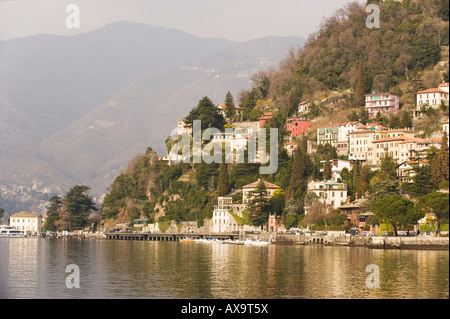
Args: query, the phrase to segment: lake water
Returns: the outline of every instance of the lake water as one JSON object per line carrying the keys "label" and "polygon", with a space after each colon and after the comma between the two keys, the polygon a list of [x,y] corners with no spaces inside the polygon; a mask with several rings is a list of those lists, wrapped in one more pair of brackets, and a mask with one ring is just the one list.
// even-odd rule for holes
{"label": "lake water", "polygon": [[[219,244],[98,240],[70,240],[34,238],[14,239],[0,238],[0,298],[83,298],[146,298],[169,299],[175,298],[192,299],[260,299],[309,298],[315,299],[346,298],[449,298],[449,251],[400,250],[374,250],[358,247],[294,246],[273,245],[260,247]],[[76,264],[79,269],[80,287],[71,289],[66,286],[66,279],[75,273],[66,272],[66,266]],[[366,272],[367,265],[375,265],[379,270],[379,288],[369,288],[366,284],[367,277],[377,273]]]}

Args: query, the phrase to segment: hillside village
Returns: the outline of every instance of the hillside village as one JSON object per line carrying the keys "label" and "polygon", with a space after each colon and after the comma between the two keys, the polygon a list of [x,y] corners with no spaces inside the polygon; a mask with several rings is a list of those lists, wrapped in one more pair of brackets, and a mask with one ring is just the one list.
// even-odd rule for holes
{"label": "hillside village", "polygon": [[[448,211],[432,207],[438,198],[445,196],[448,204],[449,172],[449,104],[448,41],[440,35],[448,31],[448,19],[432,0],[427,0],[431,5],[422,7],[414,1],[400,2],[390,1],[383,5],[385,15],[392,17],[380,31],[374,32],[360,25],[366,16],[363,7],[355,3],[349,4],[325,21],[298,52],[291,51],[278,69],[254,74],[251,89],[241,91],[235,98],[229,91],[222,104],[217,105],[206,96],[182,119],[178,120],[174,134],[166,139],[167,154],[162,156],[148,146],[144,154],[137,154],[109,188],[99,212],[93,218],[86,218],[78,225],[105,230],[120,229],[153,232],[283,232],[299,228],[349,230],[396,233],[401,228],[411,230],[448,230]],[[197,141],[210,158],[219,150],[231,150],[233,155],[243,154],[247,161],[224,161],[224,156],[214,161],[193,161]],[[43,226],[49,230],[60,230],[71,223],[64,221],[64,200],[58,197],[54,209],[49,209],[54,218]],[[272,137],[278,140],[276,171],[262,175],[260,169],[266,166],[274,150],[258,143],[263,135],[268,142]],[[195,120],[201,120],[200,134],[215,127],[208,140],[196,141]],[[170,151],[186,136],[190,152]],[[80,195],[88,197],[88,187]],[[367,44],[368,39],[378,44],[374,46]],[[254,158],[250,157],[251,150],[257,150]],[[427,28],[437,29],[430,35]]]}
{"label": "hillside village", "polygon": [[[317,126],[315,122],[307,119],[311,102],[306,100],[298,104],[297,115],[286,119],[286,130],[291,133],[284,140],[283,147],[289,156],[293,156],[303,135],[312,130],[317,131],[317,140],[308,144],[308,152],[314,152],[318,145],[329,145],[336,150],[337,157],[329,159],[331,174],[322,180],[311,180],[308,184],[307,192],[315,194],[319,200],[329,208],[329,214],[334,208],[346,216],[350,226],[356,227],[362,231],[365,227],[368,215],[373,217],[373,213],[367,213],[368,203],[364,198],[367,194],[355,194],[349,197],[347,184],[342,182],[341,173],[343,169],[351,172],[355,164],[368,165],[373,172],[379,170],[383,158],[390,157],[395,164],[396,175],[399,181],[406,183],[414,183],[415,167],[420,166],[427,162],[427,153],[433,148],[440,149],[444,132],[448,141],[449,124],[448,119],[441,122],[441,130],[435,134],[442,136],[438,138],[422,138],[420,132],[415,132],[413,124],[421,120],[428,109],[438,110],[449,106],[449,83],[441,83],[438,88],[432,88],[417,92],[417,105],[411,113],[411,127],[391,129],[375,120],[388,116],[394,116],[400,112],[398,95],[391,93],[374,93],[365,95],[365,109],[369,117],[366,125],[359,121],[350,121]],[[242,221],[236,221],[243,218],[243,212],[247,207],[260,181],[245,185],[237,192],[242,193],[242,202],[236,203],[231,196],[218,197],[213,213],[211,232],[223,232],[238,231]],[[236,129],[246,128],[244,134],[231,134],[227,133],[215,134],[211,143],[227,144],[236,151],[247,147],[248,139],[252,132],[271,127],[265,124],[272,118],[272,112],[266,112],[255,121],[242,121],[243,116],[242,107],[233,105],[234,113],[232,117],[225,104],[219,104],[216,110]],[[270,214],[263,228],[268,231],[286,231],[281,215]],[[177,122],[177,135],[187,134],[192,138],[192,127],[183,120]],[[263,180],[268,199],[281,190],[281,187]],[[246,231],[260,231],[261,227],[242,225]],[[171,163],[171,159],[169,155],[161,159]],[[305,207],[305,214],[308,214],[308,207]],[[448,186],[443,191],[448,193]],[[325,167],[325,161],[321,161]]]}

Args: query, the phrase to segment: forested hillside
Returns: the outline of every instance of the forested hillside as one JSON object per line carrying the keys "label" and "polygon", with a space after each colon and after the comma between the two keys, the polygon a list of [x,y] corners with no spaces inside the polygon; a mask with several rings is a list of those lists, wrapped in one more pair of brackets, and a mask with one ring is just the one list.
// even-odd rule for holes
{"label": "forested hillside", "polygon": [[[268,111],[273,112],[273,118],[266,123],[266,127],[278,127],[281,143],[288,134],[285,128],[287,117],[296,115],[297,105],[304,100],[325,100],[335,96],[336,104],[313,104],[307,116],[324,122],[364,118],[364,109],[361,105],[365,93],[374,91],[392,92],[401,95],[401,112],[389,118],[378,118],[390,127],[412,127],[412,120],[409,115],[409,108],[415,105],[414,94],[420,89],[437,86],[440,82],[449,80],[448,65],[449,25],[448,21],[449,3],[443,0],[406,0],[401,2],[397,1],[377,2],[381,10],[381,25],[379,29],[368,29],[365,24],[367,16],[365,6],[355,2],[345,6],[323,22],[316,33],[311,34],[303,49],[291,51],[278,68],[256,74],[253,79],[253,89],[242,91],[236,99],[244,112],[244,120],[255,120]],[[303,218],[303,208],[308,200],[306,189],[307,182],[312,179],[323,179],[326,172],[320,172],[324,161],[337,157],[336,150],[328,145],[316,147],[314,154],[308,154],[308,139],[314,143],[314,138],[307,135],[297,141],[299,146],[296,152],[290,158],[280,143],[278,171],[272,175],[259,176],[257,164],[179,164],[170,166],[159,160],[151,150],[133,159],[128,169],[121,174],[112,185],[103,205],[102,222],[126,222],[141,217],[162,221],[173,220],[196,220],[200,226],[204,219],[210,217],[218,196],[230,194],[240,199],[233,191],[260,178],[278,185],[284,190],[273,197],[263,213],[267,215],[271,212],[283,215],[286,227],[297,225]],[[448,148],[440,152],[435,149],[428,154],[428,165],[417,178],[417,185],[433,185],[427,189],[410,189],[410,185],[401,185],[395,174],[395,165],[388,156],[382,161],[380,170],[374,172],[368,166],[356,164],[351,171],[342,170],[342,182],[347,183],[349,195],[368,194],[371,203],[385,196],[405,192],[417,197],[436,190],[446,182],[448,188],[448,173],[438,169],[431,171],[432,165],[439,166],[448,159]],[[203,116],[197,111],[204,106],[205,98],[188,116],[189,121]],[[444,114],[448,115],[448,110],[440,110],[428,115],[434,121]],[[335,216],[336,224],[340,223],[339,216]]]}

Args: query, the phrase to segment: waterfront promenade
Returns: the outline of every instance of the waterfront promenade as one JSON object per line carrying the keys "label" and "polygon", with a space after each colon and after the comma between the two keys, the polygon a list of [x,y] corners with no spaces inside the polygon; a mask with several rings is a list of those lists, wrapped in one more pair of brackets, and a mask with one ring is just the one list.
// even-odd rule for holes
{"label": "waterfront promenade", "polygon": [[204,234],[200,233],[196,234],[188,234],[142,233],[116,233],[107,233],[104,234],[104,238],[111,240],[127,240],[150,241],[162,241],[179,242],[182,238],[199,239],[205,239],[214,238],[220,241],[241,239],[242,240],[255,240],[268,241],[273,244],[282,245],[317,245],[340,246],[352,246],[365,247],[377,249],[418,249],[445,250],[449,250],[449,237],[413,236],[415,237],[380,237],[354,236],[342,234],[321,235],[301,234],[290,235],[286,234],[267,233],[257,234],[241,234],[225,233],[211,234],[213,233]]}

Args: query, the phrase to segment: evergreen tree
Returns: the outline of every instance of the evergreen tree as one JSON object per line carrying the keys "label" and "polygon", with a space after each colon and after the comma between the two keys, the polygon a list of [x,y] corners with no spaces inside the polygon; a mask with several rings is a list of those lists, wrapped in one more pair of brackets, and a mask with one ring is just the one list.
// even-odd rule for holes
{"label": "evergreen tree", "polygon": [[58,196],[53,196],[49,201],[50,205],[49,209],[47,211],[47,216],[46,221],[44,225],[44,229],[47,230],[52,231],[56,231],[57,229],[55,222],[60,218],[60,215],[62,207],[62,199]]}
{"label": "evergreen tree", "polygon": [[414,167],[415,175],[413,178],[413,182],[410,186],[410,195],[416,198],[421,197],[433,191],[433,187],[431,183],[431,178],[432,176],[431,171],[431,167],[428,165],[421,166],[417,165]]}
{"label": "evergreen tree", "polygon": [[303,195],[306,189],[305,188],[304,170],[305,168],[304,162],[304,158],[301,145],[298,146],[294,154],[294,160],[292,166],[291,172],[291,176],[289,186],[286,192],[286,199],[288,200],[293,197],[296,199],[300,199]]}
{"label": "evergreen tree", "polygon": [[359,182],[360,163],[358,160],[354,163],[351,173],[352,173],[351,185],[350,183],[349,187],[350,186],[349,188],[352,194],[356,193],[358,188]]}
{"label": "evergreen tree", "polygon": [[225,104],[226,107],[225,112],[226,116],[231,120],[233,120],[234,119],[236,115],[235,108],[235,104],[234,99],[231,93],[228,91],[227,95],[226,93]]}
{"label": "evergreen tree", "polygon": [[227,194],[229,190],[229,177],[228,175],[227,164],[223,162],[219,165],[219,176],[218,180],[217,191],[219,196],[223,196]]}
{"label": "evergreen tree", "polygon": [[364,72],[362,62],[360,62],[359,66],[358,75],[358,79],[356,89],[355,97],[357,106],[363,106],[365,103],[365,92],[366,88],[365,87],[365,83]]}
{"label": "evergreen tree", "polygon": [[440,228],[443,223],[448,223],[449,219],[449,194],[438,192],[434,192],[426,195],[422,197],[419,201],[418,208],[424,213],[431,213],[436,216],[437,224],[437,231],[439,237],[440,235]]}
{"label": "evergreen tree", "polygon": [[369,180],[370,172],[370,168],[368,165],[364,165],[360,170],[359,174],[357,192],[361,197],[365,195],[370,189]]}
{"label": "evergreen tree", "polygon": [[379,220],[385,223],[392,225],[394,230],[394,236],[397,236],[397,230],[399,226],[406,226],[410,224],[415,224],[420,219],[422,214],[417,210],[415,209],[413,202],[399,195],[389,195],[378,200],[373,204],[371,208],[373,212]]}
{"label": "evergreen tree", "polygon": [[97,211],[93,199],[88,195],[89,187],[84,185],[78,185],[73,187],[68,191],[63,200],[63,207],[65,211],[69,216],[70,220],[69,226],[69,230],[76,229],[83,229],[87,225],[89,216],[93,211]]}
{"label": "evergreen tree", "polygon": [[201,120],[201,129],[204,130],[211,127],[216,129],[222,130],[225,124],[225,120],[219,112],[219,110],[215,104],[206,96],[200,100],[197,106],[193,109],[191,111],[185,119],[185,123],[188,125],[193,125],[193,120]]}
{"label": "evergreen tree", "polygon": [[408,110],[403,110],[401,117],[401,126],[404,128],[412,127],[412,118],[410,112],[406,111]]}
{"label": "evergreen tree", "polygon": [[264,181],[260,180],[256,188],[250,195],[251,197],[248,208],[249,212],[249,218],[251,223],[258,226],[262,225],[267,221],[268,217],[269,207],[270,207],[269,202],[267,189]]}
{"label": "evergreen tree", "polygon": [[327,156],[325,160],[324,167],[323,175],[323,179],[327,181],[330,180],[332,175],[330,161],[329,157]]}
{"label": "evergreen tree", "polygon": [[380,166],[379,174],[378,175],[382,177],[384,180],[389,179],[396,179],[397,177],[397,165],[394,161],[392,156],[390,156],[386,151],[385,155],[381,161]]}
{"label": "evergreen tree", "polygon": [[449,181],[449,150],[447,142],[447,134],[445,131],[442,138],[442,142],[441,147],[438,153],[433,160],[432,165],[432,176],[431,181],[433,185],[436,189],[439,188],[440,183],[444,181]]}

